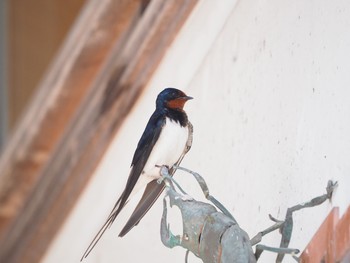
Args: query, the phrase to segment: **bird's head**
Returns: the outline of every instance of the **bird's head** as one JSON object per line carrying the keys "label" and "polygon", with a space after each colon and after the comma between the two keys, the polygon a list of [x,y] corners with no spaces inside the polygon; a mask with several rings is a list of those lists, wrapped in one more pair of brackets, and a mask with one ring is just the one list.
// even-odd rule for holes
{"label": "bird's head", "polygon": [[183,92],[180,90],[173,88],[167,88],[160,92],[159,94],[156,101],[156,107],[159,108],[166,108],[176,110],[183,110],[184,104],[189,100],[193,99],[192,97],[188,96]]}

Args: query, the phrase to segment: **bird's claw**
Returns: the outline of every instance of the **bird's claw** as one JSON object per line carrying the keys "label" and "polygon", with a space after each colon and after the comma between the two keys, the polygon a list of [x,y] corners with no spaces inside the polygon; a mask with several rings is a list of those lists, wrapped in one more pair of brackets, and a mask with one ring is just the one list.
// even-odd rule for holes
{"label": "bird's claw", "polygon": [[157,181],[158,184],[160,184],[164,182],[168,187],[169,185],[169,181],[173,180],[172,179],[170,175],[169,174],[169,167],[165,165],[161,166],[157,165],[156,167],[160,167],[160,172],[161,176]]}

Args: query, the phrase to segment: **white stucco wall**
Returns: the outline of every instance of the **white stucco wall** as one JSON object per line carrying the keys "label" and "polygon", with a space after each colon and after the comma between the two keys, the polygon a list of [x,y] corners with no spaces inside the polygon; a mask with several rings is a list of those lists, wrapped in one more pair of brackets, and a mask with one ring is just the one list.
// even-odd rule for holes
{"label": "white stucco wall", "polygon": [[[138,140],[154,108],[155,97],[166,85],[179,88],[196,98],[185,107],[195,129],[193,147],[183,162],[184,166],[201,173],[206,179],[212,194],[223,202],[250,236],[271,225],[268,213],[282,219],[288,206],[303,202],[324,193],[328,179],[337,180],[339,184],[332,202],[296,213],[291,247],[303,249],[333,206],[339,206],[342,213],[350,203],[349,189],[350,183],[350,77],[349,73],[350,27],[350,4],[346,1],[280,1],[220,1],[202,0],[168,53],[144,94],[119,132],[83,196],[42,262],[77,262],[92,238],[107,216],[122,190],[128,174],[130,162]],[[118,234],[134,207],[136,199],[108,231],[85,262],[183,262],[184,249],[167,249],[160,243],[159,230],[162,204],[159,200],[146,217],[124,238],[117,238]],[[201,196],[197,186],[187,174],[178,173],[176,177],[196,198]],[[263,243],[272,246],[278,246],[280,237],[277,233],[264,238]],[[273,262],[275,255],[264,253],[260,262]],[[200,262],[192,256],[189,262]],[[295,262],[286,256],[285,262]]]}

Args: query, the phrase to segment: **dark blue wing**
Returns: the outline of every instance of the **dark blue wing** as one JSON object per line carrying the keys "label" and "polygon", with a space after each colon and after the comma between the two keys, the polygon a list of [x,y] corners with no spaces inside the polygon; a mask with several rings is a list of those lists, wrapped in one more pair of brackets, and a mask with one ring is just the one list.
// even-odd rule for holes
{"label": "dark blue wing", "polygon": [[[148,184],[145,190],[141,199],[124,227],[121,231],[119,235],[121,237],[128,233],[143,217],[152,206],[161,194],[165,187],[164,182],[159,184],[156,179],[148,183]],[[179,159],[175,164],[175,166],[179,166],[184,156],[190,149],[192,144],[193,128],[192,124],[188,121],[189,136],[186,147],[183,154],[181,155]],[[176,172],[176,168],[172,167],[169,172],[171,176]]]}
{"label": "dark blue wing", "polygon": [[136,150],[133,157],[130,174],[125,188],[121,197],[120,204],[116,212],[116,216],[125,204],[129,197],[136,183],[140,176],[149,157],[151,152],[159,137],[162,129],[165,124],[165,116],[159,114],[156,110],[151,117],[141,138],[139,142]]}
{"label": "dark blue wing", "polygon": [[110,227],[126,203],[136,183],[140,176],[153,148],[159,137],[162,129],[165,123],[165,115],[160,114],[159,112],[155,111],[150,118],[146,127],[138,144],[132,160],[131,171],[128,178],[126,186],[122,194],[116,203],[113,209],[108,218],[104,224],[94,238],[85,252],[81,259],[82,260],[87,257],[92,250],[100,239],[108,227]]}

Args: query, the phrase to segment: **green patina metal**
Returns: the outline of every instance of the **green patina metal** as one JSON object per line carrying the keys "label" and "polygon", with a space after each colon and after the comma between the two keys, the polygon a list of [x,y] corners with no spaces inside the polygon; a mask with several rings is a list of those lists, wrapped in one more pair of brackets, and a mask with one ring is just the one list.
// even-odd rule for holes
{"label": "green patina metal", "polygon": [[[169,248],[180,246],[187,250],[185,261],[187,262],[188,250],[201,259],[206,263],[251,263],[256,262],[264,250],[279,253],[275,262],[282,262],[284,254],[290,254],[297,260],[296,254],[299,253],[299,249],[292,249],[288,247],[292,235],[293,227],[293,221],[292,214],[296,211],[308,207],[318,206],[331,197],[334,190],[337,184],[329,181],[327,187],[327,193],[302,204],[297,205],[288,209],[285,220],[281,221],[270,216],[270,219],[276,223],[274,225],[260,232],[251,239],[245,231],[239,227],[238,223],[225,207],[217,200],[209,194],[209,190],[205,181],[199,174],[181,167],[175,167],[192,174],[198,182],[206,198],[211,201],[214,205],[198,201],[186,194],[170,176],[166,167],[162,167],[161,172],[164,180],[166,184],[167,192],[170,202],[170,206],[177,206],[180,210],[182,215],[183,231],[182,235],[174,235],[170,230],[167,220],[167,202],[165,196],[163,200],[163,212],[160,231],[162,243]],[[279,228],[282,236],[280,248],[271,247],[259,244],[263,236]],[[174,185],[180,189],[181,193],[177,192]],[[255,254],[253,251],[253,245],[256,245],[255,250]]]}

